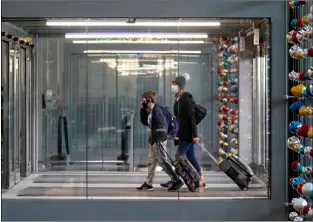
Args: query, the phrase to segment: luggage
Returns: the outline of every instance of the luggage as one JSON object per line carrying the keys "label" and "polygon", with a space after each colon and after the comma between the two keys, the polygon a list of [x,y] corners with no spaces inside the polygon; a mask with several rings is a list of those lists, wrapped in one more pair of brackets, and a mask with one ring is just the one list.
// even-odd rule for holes
{"label": "luggage", "polygon": [[251,168],[246,162],[235,155],[228,155],[222,162],[218,163],[218,162],[214,156],[206,149],[205,149],[203,145],[198,143],[198,144],[201,148],[219,167],[223,172],[235,182],[240,189],[244,191],[248,190],[249,183],[253,181],[254,174]]}
{"label": "luggage", "polygon": [[195,191],[199,186],[199,182],[201,179],[201,178],[194,167],[193,166],[185,157],[179,161],[173,161],[172,159],[166,150],[161,146],[160,145],[160,149],[162,149],[169,159],[172,165],[174,166],[176,174],[184,181],[187,187],[190,192],[195,192]]}

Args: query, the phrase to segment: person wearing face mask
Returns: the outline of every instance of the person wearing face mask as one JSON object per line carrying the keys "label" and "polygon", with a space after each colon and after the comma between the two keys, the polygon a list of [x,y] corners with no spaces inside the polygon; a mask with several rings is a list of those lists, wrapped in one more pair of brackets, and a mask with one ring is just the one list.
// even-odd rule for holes
{"label": "person wearing face mask", "polygon": [[163,113],[162,107],[157,103],[157,93],[153,91],[148,91],[141,96],[143,100],[141,104],[140,117],[142,124],[146,126],[149,126],[150,130],[148,149],[148,175],[145,182],[141,186],[136,189],[139,190],[144,190],[153,191],[153,184],[157,163],[161,166],[165,173],[169,174],[171,181],[161,184],[162,187],[170,188],[171,184],[179,184],[176,186],[182,186],[183,184],[173,169],[166,156],[167,132],[167,122],[165,117]]}
{"label": "person wearing face mask", "polygon": [[[184,90],[187,80],[189,80],[189,74],[185,74],[177,77],[172,81],[171,90],[175,95],[176,99],[174,105],[174,114],[177,119],[179,128],[178,129],[178,134],[175,143],[178,147],[177,152],[177,156],[178,162],[180,158],[181,158],[186,156],[189,161],[194,167],[201,178],[200,184],[205,185],[204,180],[202,174],[201,166],[196,156],[195,149],[195,143],[200,141],[198,135],[195,112],[195,103],[193,97],[189,92],[185,92]],[[174,183],[173,189],[177,188]]]}

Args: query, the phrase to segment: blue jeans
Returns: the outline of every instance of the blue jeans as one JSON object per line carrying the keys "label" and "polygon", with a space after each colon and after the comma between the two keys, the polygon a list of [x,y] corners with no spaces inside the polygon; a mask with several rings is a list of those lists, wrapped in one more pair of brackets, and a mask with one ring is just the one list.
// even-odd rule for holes
{"label": "blue jeans", "polygon": [[195,146],[194,143],[180,143],[178,147],[177,154],[180,156],[186,156],[189,161],[195,168],[200,175],[201,175],[201,166],[196,156],[195,150]]}

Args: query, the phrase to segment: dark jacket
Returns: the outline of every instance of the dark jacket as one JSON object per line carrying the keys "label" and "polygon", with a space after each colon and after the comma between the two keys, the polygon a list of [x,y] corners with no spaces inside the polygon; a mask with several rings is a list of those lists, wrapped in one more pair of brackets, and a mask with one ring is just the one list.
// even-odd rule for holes
{"label": "dark jacket", "polygon": [[193,138],[198,137],[197,127],[196,123],[195,114],[195,105],[191,94],[187,92],[183,92],[185,93],[179,98],[180,99],[175,101],[174,108],[174,115],[176,116],[178,123],[179,127],[178,132],[179,141],[180,143],[189,142],[187,143],[193,142]]}
{"label": "dark jacket", "polygon": [[[159,104],[155,104],[153,109],[152,109],[151,130],[151,134],[149,140],[150,143],[161,142],[165,141],[167,138],[167,122],[162,109]],[[140,111],[140,116],[142,124],[148,126],[148,117],[149,115],[147,111],[148,110],[142,109]]]}

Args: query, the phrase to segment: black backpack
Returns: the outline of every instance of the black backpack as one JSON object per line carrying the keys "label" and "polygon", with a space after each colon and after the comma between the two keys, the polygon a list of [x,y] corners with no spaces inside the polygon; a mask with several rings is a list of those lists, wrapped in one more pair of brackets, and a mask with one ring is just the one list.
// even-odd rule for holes
{"label": "black backpack", "polygon": [[204,119],[207,114],[207,109],[202,106],[195,101],[193,97],[189,92],[188,95],[192,102],[194,103],[195,107],[195,113],[196,123],[197,125]]}

